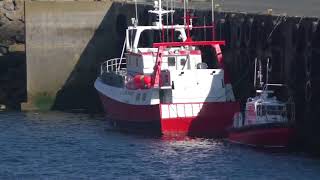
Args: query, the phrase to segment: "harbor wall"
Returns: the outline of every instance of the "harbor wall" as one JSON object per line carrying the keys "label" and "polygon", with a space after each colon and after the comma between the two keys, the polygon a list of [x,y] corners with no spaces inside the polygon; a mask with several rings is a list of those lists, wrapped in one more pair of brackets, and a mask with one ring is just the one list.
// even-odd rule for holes
{"label": "harbor wall", "polygon": [[[24,35],[24,22],[26,22],[25,31],[26,61],[24,61],[24,50],[19,60],[10,62],[19,62],[10,69],[12,79],[21,79],[15,89],[20,90],[19,98],[14,99],[15,103],[26,102],[23,106],[24,109],[52,109],[65,110],[84,109],[90,111],[99,111],[101,107],[98,96],[93,87],[93,83],[99,72],[100,63],[109,58],[118,57],[122,48],[125,29],[135,15],[133,4],[106,1],[102,2],[41,2],[31,1],[25,3],[25,20],[21,17],[11,21],[19,21],[20,25],[6,32],[15,34],[2,37],[2,42],[11,42],[5,45],[6,49],[15,44],[24,44],[24,40],[19,40],[20,35]],[[255,58],[263,59],[270,58],[272,66],[270,79],[274,82],[287,84],[289,88],[289,94],[296,104],[296,127],[298,134],[299,146],[304,146],[315,152],[320,152],[320,134],[318,117],[320,117],[320,103],[319,89],[320,73],[315,69],[319,66],[320,46],[320,28],[317,18],[295,17],[272,14],[256,14],[215,11],[216,39],[226,40],[226,45],[223,49],[226,66],[230,74],[236,97],[244,103],[247,97],[254,95],[253,79],[254,65]],[[199,19],[194,20],[195,25],[210,24],[211,11],[203,9],[196,9],[193,14]],[[139,24],[150,24],[152,20],[147,11],[151,7],[146,5],[138,5]],[[192,33],[194,39],[212,39],[212,32],[209,30]],[[205,50],[204,56],[209,57],[208,64],[214,67],[212,51]],[[181,22],[182,10],[177,10],[174,17],[176,22]],[[0,96],[0,104],[7,104],[15,98],[2,100]],[[0,31],[4,32],[3,27],[8,27],[10,19],[0,27]],[[7,90],[0,95],[9,97],[11,91]],[[0,80],[7,79],[3,69]],[[1,84],[0,90],[4,91]],[[8,83],[12,83],[9,77]],[[207,21],[203,22],[205,16]],[[7,52],[5,57],[9,57]],[[7,60],[4,65],[8,65]]]}
{"label": "harbor wall", "polygon": [[25,109],[94,109],[99,108],[97,96],[93,88],[93,84],[94,80],[98,74],[100,62],[106,58],[114,56],[118,53],[117,34],[114,27],[116,14],[119,14],[111,1],[97,2],[42,2],[33,1],[25,3],[26,15],[26,40],[27,74],[27,82],[28,102],[22,106]]}
{"label": "harbor wall", "polygon": [[251,14],[239,13],[218,13],[217,18],[217,39],[225,39],[227,44],[224,50],[226,65],[230,73],[236,97],[241,100],[243,105],[248,96],[253,96],[255,89],[253,85],[254,69],[255,58],[266,60],[268,57],[272,63],[269,71],[271,83],[282,83],[287,85],[289,90],[288,95],[295,104],[295,125],[297,132],[297,148],[307,149],[315,153],[320,152],[320,142],[318,139],[320,135],[319,129],[320,125],[319,119],[320,115],[320,72],[315,69],[319,67],[320,49],[320,27],[318,18],[295,17]]}

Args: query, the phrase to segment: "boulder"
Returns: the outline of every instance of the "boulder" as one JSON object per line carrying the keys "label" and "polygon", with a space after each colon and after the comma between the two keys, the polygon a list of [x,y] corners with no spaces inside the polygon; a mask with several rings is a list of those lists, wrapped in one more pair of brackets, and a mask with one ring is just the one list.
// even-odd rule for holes
{"label": "boulder", "polygon": [[2,104],[0,104],[0,111],[7,109],[6,108],[6,106]]}
{"label": "boulder", "polygon": [[17,43],[25,43],[25,38],[24,34],[17,34],[19,35],[15,35],[14,38]]}
{"label": "boulder", "polygon": [[15,36],[18,35],[24,36],[24,23],[20,21],[11,21],[7,20],[7,23],[5,20],[3,26],[0,26],[0,43],[7,45],[9,43],[5,43],[5,41],[15,41]]}
{"label": "boulder", "polygon": [[1,25],[0,26],[3,26],[7,24],[7,22],[8,24],[10,20],[6,17],[5,12],[0,12],[0,23]]}
{"label": "boulder", "polygon": [[4,55],[8,53],[8,49],[6,47],[2,46],[0,46],[0,54]]}
{"label": "boulder", "polygon": [[14,11],[15,10],[15,6],[12,0],[4,0],[3,3],[3,7],[2,5],[3,9],[10,11]]}
{"label": "boulder", "polygon": [[20,12],[16,11],[8,11],[4,13],[5,17],[7,18],[11,21],[22,20],[24,19],[22,14]]}
{"label": "boulder", "polygon": [[6,17],[11,21],[20,20],[21,19],[21,15],[15,11],[9,11],[5,13],[5,17]]}
{"label": "boulder", "polygon": [[24,6],[24,1],[26,0],[15,0],[14,2],[15,6],[15,10],[23,10]]}
{"label": "boulder", "polygon": [[23,44],[12,44],[14,45],[10,45],[8,49],[8,50],[10,53],[17,52],[25,52],[25,45]]}

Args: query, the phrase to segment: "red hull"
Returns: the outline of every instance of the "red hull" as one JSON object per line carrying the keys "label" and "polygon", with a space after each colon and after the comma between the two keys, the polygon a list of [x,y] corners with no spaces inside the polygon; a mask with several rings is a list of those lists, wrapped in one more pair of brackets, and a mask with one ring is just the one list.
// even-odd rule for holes
{"label": "red hull", "polygon": [[129,130],[132,129],[136,129],[138,125],[142,131],[149,131],[160,132],[165,135],[183,136],[212,137],[226,137],[227,133],[227,128],[231,126],[234,113],[239,111],[239,104],[232,102],[220,103],[222,102],[212,103],[204,103],[197,117],[161,119],[161,114],[159,105],[132,105],[119,102],[112,99],[102,94],[99,95],[101,99],[108,119],[111,120],[117,124],[122,126]]}
{"label": "red hull", "polygon": [[100,98],[104,107],[104,111],[105,111],[107,117],[113,120],[120,121],[124,121],[141,123],[160,122],[160,114],[159,105],[133,105],[120,102],[112,99],[104,95],[100,94]]}
{"label": "red hull", "polygon": [[227,128],[231,127],[232,125],[234,113],[239,111],[239,103],[235,102],[213,102],[209,103],[204,103],[198,115],[194,117],[181,117],[161,119],[161,124],[162,132],[164,135],[175,136],[184,135],[202,137],[227,137]]}
{"label": "red hull", "polygon": [[122,103],[118,101],[112,99],[100,93],[100,98],[102,102],[106,117],[110,121],[113,126],[122,130],[133,132],[141,132],[149,134],[157,134],[155,135],[161,134],[160,129],[161,131],[160,124],[160,114],[159,105],[133,105]]}
{"label": "red hull", "polygon": [[233,132],[231,131],[228,138],[229,141],[236,143],[248,145],[250,146],[271,148],[274,147],[287,147],[293,135],[293,129],[289,127],[270,127],[272,128],[267,128],[261,129],[263,128],[252,129],[245,131],[237,132]]}

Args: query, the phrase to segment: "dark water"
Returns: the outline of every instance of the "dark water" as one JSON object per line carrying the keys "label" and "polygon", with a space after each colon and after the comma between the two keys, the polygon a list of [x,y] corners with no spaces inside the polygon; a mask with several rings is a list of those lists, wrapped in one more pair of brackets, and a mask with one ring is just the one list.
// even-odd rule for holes
{"label": "dark water", "polygon": [[175,141],[152,137],[146,137],[116,132],[107,127],[106,122],[100,117],[93,117],[83,114],[61,113],[57,112],[43,113],[7,113],[0,112],[0,179],[220,179],[320,179],[320,161],[297,153],[273,153],[260,151],[236,145],[232,145],[222,141],[203,139],[194,139]]}

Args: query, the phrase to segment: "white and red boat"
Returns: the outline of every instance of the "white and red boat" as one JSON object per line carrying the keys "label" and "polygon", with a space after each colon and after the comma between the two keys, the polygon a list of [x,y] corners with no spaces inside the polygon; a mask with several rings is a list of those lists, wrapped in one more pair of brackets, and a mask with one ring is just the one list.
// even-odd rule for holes
{"label": "white and red boat", "polygon": [[294,130],[292,124],[292,120],[294,117],[293,110],[294,112],[293,103],[285,102],[278,100],[276,96],[273,96],[274,91],[269,89],[274,86],[279,87],[283,87],[283,84],[266,84],[262,90],[257,90],[258,96],[252,98],[248,98],[246,103],[244,115],[240,112],[235,114],[233,126],[230,130],[228,138],[230,142],[242,144],[257,147],[270,148],[283,147],[287,147],[292,140],[294,135]]}
{"label": "white and red boat", "polygon": [[[192,27],[189,15],[186,19],[186,24],[182,25],[164,25],[162,22],[162,15],[175,12],[172,10],[163,10],[161,6],[161,0],[155,3],[155,9],[148,12],[154,13],[158,15],[158,21],[154,22],[152,26],[141,26],[137,25],[137,21],[133,20],[133,25],[128,27],[126,31],[126,39],[124,43],[124,47],[120,58],[110,59],[103,63],[101,67],[101,74],[96,80],[94,85],[100,95],[107,119],[111,121],[113,125],[128,130],[141,130],[147,132],[160,133],[166,135],[183,135],[207,137],[222,137],[227,135],[227,127],[231,127],[234,114],[240,110],[239,103],[235,101],[232,87],[223,65],[223,60],[220,46],[226,43],[223,41],[192,41],[190,37],[190,31]],[[197,46],[211,46],[216,53],[220,67],[216,69],[208,69],[206,64],[202,60],[201,52]],[[153,44],[149,46],[146,45],[145,41],[152,41]],[[175,37],[179,37],[180,41],[177,42]],[[163,37],[168,33],[169,37]]]}

